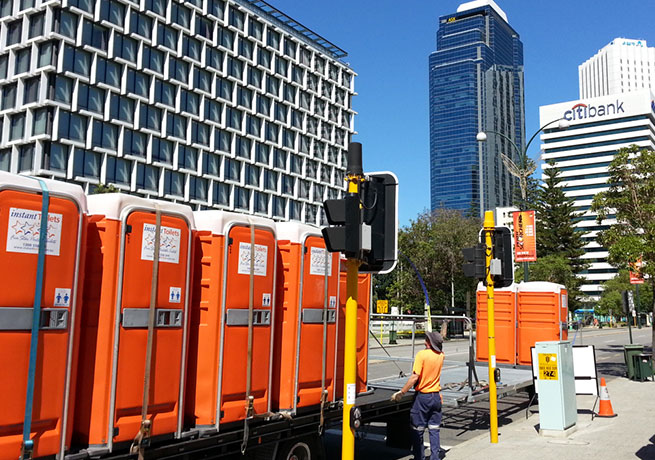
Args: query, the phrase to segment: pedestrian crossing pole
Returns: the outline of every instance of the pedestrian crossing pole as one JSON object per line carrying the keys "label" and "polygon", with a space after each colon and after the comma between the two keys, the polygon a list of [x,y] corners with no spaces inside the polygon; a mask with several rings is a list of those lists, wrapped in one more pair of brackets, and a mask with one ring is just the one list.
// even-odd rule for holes
{"label": "pedestrian crossing pole", "polygon": [[494,302],[494,279],[491,273],[490,265],[493,258],[493,237],[495,229],[494,215],[492,211],[485,211],[484,225],[486,265],[487,302],[488,322],[488,341],[489,359],[488,368],[489,390],[490,412],[490,443],[498,443],[498,425],[497,402],[497,392],[495,375],[496,371],[495,321]]}

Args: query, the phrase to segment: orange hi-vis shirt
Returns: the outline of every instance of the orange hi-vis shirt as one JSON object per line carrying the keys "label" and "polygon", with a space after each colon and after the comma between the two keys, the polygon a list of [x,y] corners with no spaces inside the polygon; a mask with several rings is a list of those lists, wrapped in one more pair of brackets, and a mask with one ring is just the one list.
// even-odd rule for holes
{"label": "orange hi-vis shirt", "polygon": [[413,373],[419,375],[419,380],[415,387],[415,390],[422,393],[433,393],[441,390],[440,379],[444,358],[444,353],[438,353],[430,349],[425,349],[418,352],[415,358],[413,368]]}

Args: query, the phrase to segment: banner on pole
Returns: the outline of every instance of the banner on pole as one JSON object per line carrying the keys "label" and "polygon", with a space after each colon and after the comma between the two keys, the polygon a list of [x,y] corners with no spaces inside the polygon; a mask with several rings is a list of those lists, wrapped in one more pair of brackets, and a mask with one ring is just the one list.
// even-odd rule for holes
{"label": "banner on pole", "polygon": [[644,280],[643,276],[640,271],[642,264],[642,260],[640,259],[634,264],[630,264],[632,270],[629,271],[630,284],[643,284]]}
{"label": "banner on pole", "polygon": [[535,211],[522,211],[513,213],[513,218],[515,249],[515,262],[532,262],[537,260],[536,247]]}

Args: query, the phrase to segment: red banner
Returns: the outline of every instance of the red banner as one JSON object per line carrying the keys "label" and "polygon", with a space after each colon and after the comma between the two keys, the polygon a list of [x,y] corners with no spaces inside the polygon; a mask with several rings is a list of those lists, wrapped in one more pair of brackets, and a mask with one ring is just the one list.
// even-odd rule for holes
{"label": "red banner", "polygon": [[536,247],[535,211],[522,211],[513,213],[514,240],[515,242],[515,262],[531,262],[537,260]]}
{"label": "red banner", "polygon": [[641,259],[634,264],[630,264],[631,268],[635,270],[635,272],[631,271],[629,273],[630,280],[630,284],[643,284],[644,280],[643,275],[640,274],[640,269],[642,265],[642,263]]}

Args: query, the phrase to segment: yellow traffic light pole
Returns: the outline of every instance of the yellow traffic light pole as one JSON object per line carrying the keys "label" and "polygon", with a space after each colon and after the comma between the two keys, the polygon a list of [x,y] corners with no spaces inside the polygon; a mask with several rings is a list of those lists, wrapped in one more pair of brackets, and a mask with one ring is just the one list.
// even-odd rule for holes
{"label": "yellow traffic light pole", "polygon": [[[358,289],[358,270],[361,263],[357,258],[350,258],[346,261],[347,271],[347,296],[345,316],[344,370],[344,375],[342,425],[342,460],[354,460],[355,436],[350,417],[351,411],[355,404],[357,371],[356,352]],[[359,184],[363,179],[363,175],[348,175],[348,193],[359,193]]]}
{"label": "yellow traffic light pole", "polygon": [[490,415],[490,439],[491,443],[498,443],[497,391],[495,378],[496,362],[495,331],[494,292],[494,281],[490,269],[491,261],[493,257],[493,245],[492,238],[495,228],[494,216],[493,211],[486,211],[484,221],[484,230],[486,249],[486,269],[488,328],[488,339],[489,361],[488,371],[489,387]]}

